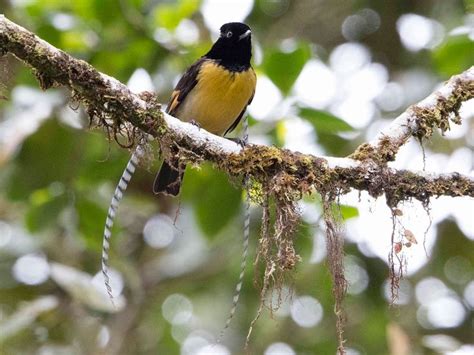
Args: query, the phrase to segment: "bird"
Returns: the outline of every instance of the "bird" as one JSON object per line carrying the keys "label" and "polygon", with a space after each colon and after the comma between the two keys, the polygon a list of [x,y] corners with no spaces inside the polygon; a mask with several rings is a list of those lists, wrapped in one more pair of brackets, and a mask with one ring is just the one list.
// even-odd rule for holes
{"label": "bird", "polygon": [[[225,135],[235,129],[245,113],[247,106],[251,103],[255,93],[256,85],[256,75],[250,63],[252,54],[251,49],[251,31],[248,25],[236,22],[223,24],[220,30],[220,36],[207,53],[200,58],[186,70],[173,91],[166,110],[167,113],[184,121],[194,123],[212,133],[219,135]],[[103,235],[102,260],[102,271],[104,278],[104,283],[111,302],[115,306],[109,274],[109,252],[113,225],[119,205],[135,171],[145,152],[140,143],[133,153],[124,170],[116,187],[108,209]],[[179,192],[185,167],[172,157],[168,162],[164,161],[155,179],[153,192],[176,196]],[[234,313],[239,295],[235,296],[230,318],[226,323],[227,328]],[[243,268],[247,254],[248,238],[248,232],[244,241]],[[235,292],[240,293],[243,277],[242,271]]]}
{"label": "bird", "polygon": [[[252,55],[251,38],[251,30],[248,25],[238,22],[231,22],[221,26],[220,35],[207,53],[193,63],[185,72],[180,79],[171,95],[166,111],[169,114],[183,121],[192,123],[209,132],[217,135],[224,136],[236,128],[245,113],[247,106],[251,103],[255,93],[257,77],[250,63]],[[185,165],[176,158],[172,157],[163,162],[153,184],[153,193],[178,196],[184,175]]]}

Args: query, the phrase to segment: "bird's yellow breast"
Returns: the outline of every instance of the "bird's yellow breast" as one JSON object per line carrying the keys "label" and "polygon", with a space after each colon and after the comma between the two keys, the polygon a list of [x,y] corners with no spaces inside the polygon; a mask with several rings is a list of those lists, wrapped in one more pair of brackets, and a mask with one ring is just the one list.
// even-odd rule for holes
{"label": "bird's yellow breast", "polygon": [[197,78],[197,84],[191,91],[177,110],[176,116],[182,120],[188,122],[192,120],[196,121],[201,127],[214,134],[222,135],[234,122],[245,108],[254,93],[256,84],[256,76],[253,69],[249,68],[248,70],[240,72],[232,72],[217,64],[209,61],[204,63],[200,69]]}

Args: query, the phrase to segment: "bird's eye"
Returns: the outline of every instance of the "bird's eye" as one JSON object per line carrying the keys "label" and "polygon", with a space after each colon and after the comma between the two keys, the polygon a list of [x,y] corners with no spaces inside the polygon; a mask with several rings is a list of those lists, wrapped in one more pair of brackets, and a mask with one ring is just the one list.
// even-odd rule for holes
{"label": "bird's eye", "polygon": [[229,38],[231,38],[233,34],[231,31],[230,31],[226,33],[226,37]]}

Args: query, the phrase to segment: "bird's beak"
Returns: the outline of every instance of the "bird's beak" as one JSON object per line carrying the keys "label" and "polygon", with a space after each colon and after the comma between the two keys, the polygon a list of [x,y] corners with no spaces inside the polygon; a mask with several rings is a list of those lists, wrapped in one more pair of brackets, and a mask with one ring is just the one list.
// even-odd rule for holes
{"label": "bird's beak", "polygon": [[239,40],[241,40],[251,35],[251,30],[247,30],[246,32],[239,36]]}

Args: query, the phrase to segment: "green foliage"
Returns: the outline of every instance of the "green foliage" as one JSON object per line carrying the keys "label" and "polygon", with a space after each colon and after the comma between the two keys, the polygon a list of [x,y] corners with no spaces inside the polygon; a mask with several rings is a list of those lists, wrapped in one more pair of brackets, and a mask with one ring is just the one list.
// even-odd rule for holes
{"label": "green foliage", "polygon": [[337,156],[346,156],[353,152],[353,147],[351,142],[346,139],[342,138],[337,134],[318,132],[318,143],[322,145],[326,151],[328,155]]}
{"label": "green foliage", "polygon": [[299,116],[303,118],[312,124],[317,132],[326,133],[349,132],[354,130],[348,123],[341,119],[325,111],[303,107],[298,110]]}
{"label": "green foliage", "polygon": [[305,64],[311,58],[311,50],[308,44],[302,42],[297,44],[295,48],[287,51],[283,51],[280,49],[267,50],[262,67],[265,73],[285,95],[288,95],[292,87],[299,75]]}
{"label": "green foliage", "polygon": [[78,164],[74,182],[75,188],[87,191],[88,187],[93,186],[119,178],[129,158],[129,152],[126,150],[120,150],[116,149],[115,142],[104,139],[103,132],[89,132],[89,134],[83,135],[81,138],[84,143],[82,144],[80,165]]}
{"label": "green foliage", "polygon": [[57,181],[67,184],[75,175],[74,171],[78,164],[71,164],[81,155],[80,138],[72,129],[63,126],[59,126],[55,120],[49,120],[42,125],[39,130],[24,143],[16,161],[13,171],[8,183],[7,190],[11,199],[23,199],[28,198],[31,193],[37,189],[44,188],[53,182]]}
{"label": "green foliage", "polygon": [[[194,207],[194,212],[199,226],[206,236],[210,238],[216,237],[219,233],[229,222],[235,218],[240,210],[242,202],[240,190],[236,188],[229,182],[226,174],[220,171],[215,170],[208,165],[203,165],[202,169],[197,170],[191,169],[187,170],[183,185],[183,197],[191,202]],[[186,182],[191,180],[191,184]]]}
{"label": "green foliage", "polygon": [[346,220],[357,217],[359,216],[359,212],[357,208],[353,206],[345,205],[340,205],[339,208],[341,215],[344,220]]}
{"label": "green foliage", "polygon": [[78,220],[78,231],[82,236],[83,240],[85,240],[88,247],[95,250],[101,250],[102,241],[101,239],[104,228],[104,223],[106,216],[106,210],[91,199],[79,195],[76,199],[75,204]]}
{"label": "green foliage", "polygon": [[67,195],[59,183],[56,183],[47,188],[37,190],[30,196],[30,205],[25,216],[25,224],[29,231],[33,233],[39,232],[45,228],[55,226],[56,223],[62,211],[68,204],[68,200]]}
{"label": "green foliage", "polygon": [[201,1],[195,0],[181,0],[174,2],[167,2],[160,4],[155,8],[155,12],[154,16],[156,25],[171,30],[175,29],[183,19],[190,17],[199,7]]}
{"label": "green foliage", "polygon": [[313,235],[314,231],[311,225],[303,221],[298,227],[297,233],[295,237],[295,249],[298,255],[304,260],[309,259],[311,255],[313,239]]}
{"label": "green foliage", "polygon": [[468,69],[474,62],[474,41],[465,35],[459,35],[457,36],[450,36],[443,44],[436,48],[432,55],[437,71],[442,75],[448,77],[459,73]]}

